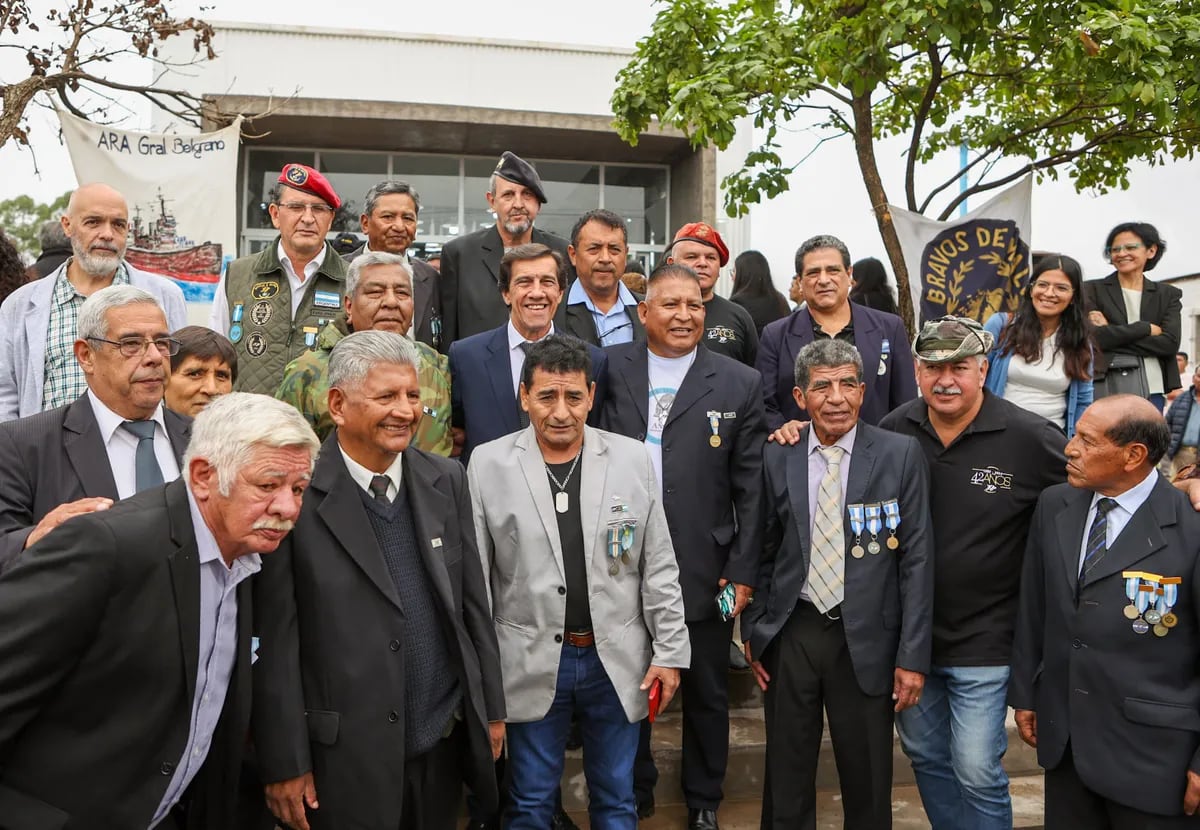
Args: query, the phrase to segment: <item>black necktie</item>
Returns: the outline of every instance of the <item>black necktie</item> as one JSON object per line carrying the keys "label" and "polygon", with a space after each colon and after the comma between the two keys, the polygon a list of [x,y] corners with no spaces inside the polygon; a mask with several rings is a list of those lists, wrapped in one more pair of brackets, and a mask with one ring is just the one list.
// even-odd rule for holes
{"label": "black necktie", "polygon": [[369,488],[376,502],[382,505],[391,507],[392,502],[388,497],[387,492],[391,481],[386,475],[374,475],[371,481]]}
{"label": "black necktie", "polygon": [[120,426],[136,437],[138,441],[135,453],[135,491],[139,492],[164,484],[164,479],[156,458],[154,446],[155,421],[125,421]]}
{"label": "black necktie", "polygon": [[[521,405],[519,397],[520,382],[518,379],[517,396],[517,403],[516,401],[518,420],[521,428],[523,429],[529,426],[530,421],[527,413]],[[529,349],[535,344],[528,341],[519,344],[519,347],[527,357]]]}
{"label": "black necktie", "polygon": [[1107,514],[1119,504],[1111,498],[1101,498],[1096,505],[1095,516],[1089,531],[1084,558],[1077,583],[1080,590],[1086,584],[1088,575],[1103,558],[1107,550],[1106,542],[1107,526]]}

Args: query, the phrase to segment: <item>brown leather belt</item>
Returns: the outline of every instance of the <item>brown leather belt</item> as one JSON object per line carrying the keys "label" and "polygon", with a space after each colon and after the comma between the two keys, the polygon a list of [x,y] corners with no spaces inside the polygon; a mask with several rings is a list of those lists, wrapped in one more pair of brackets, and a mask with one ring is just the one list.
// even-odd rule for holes
{"label": "brown leather belt", "polygon": [[568,644],[575,647],[586,648],[594,646],[595,642],[594,632],[590,630],[586,631],[578,631],[574,632],[570,631],[565,631],[565,639]]}

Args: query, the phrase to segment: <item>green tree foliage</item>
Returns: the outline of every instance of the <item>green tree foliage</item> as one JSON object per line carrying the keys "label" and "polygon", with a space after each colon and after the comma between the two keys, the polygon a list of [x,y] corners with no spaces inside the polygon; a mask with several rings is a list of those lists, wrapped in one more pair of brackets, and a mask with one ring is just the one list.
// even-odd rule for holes
{"label": "green tree foliage", "polygon": [[[727,212],[733,217],[788,188],[789,175],[804,161],[781,157],[780,129],[815,127],[825,136],[848,135],[854,142],[862,177],[899,284],[902,313],[911,328],[912,312],[907,273],[887,205],[891,201],[927,215],[946,219],[963,199],[1009,184],[1029,171],[1052,178],[1065,170],[1078,189],[1126,188],[1129,163],[1191,159],[1200,137],[1200,3],[1195,0],[1118,0],[1109,3],[1068,0],[858,0],[777,3],[764,0],[663,0],[651,34],[639,42],[634,59],[620,72],[612,103],[618,131],[630,144],[656,120],[686,131],[694,146],[729,146],[740,118],[750,118],[764,141],[747,155],[742,168],[724,179]],[[908,143],[903,181],[883,182],[874,156],[877,140],[899,136]],[[966,166],[950,175],[935,175],[923,164],[965,144],[970,149]],[[955,185],[965,173],[970,186],[961,194]],[[887,185],[904,195],[891,199]]]}
{"label": "green tree foliage", "polygon": [[43,224],[50,219],[56,219],[65,212],[70,195],[68,191],[49,204],[35,202],[29,195],[21,195],[0,202],[0,228],[22,253],[35,257],[40,253],[39,233]]}

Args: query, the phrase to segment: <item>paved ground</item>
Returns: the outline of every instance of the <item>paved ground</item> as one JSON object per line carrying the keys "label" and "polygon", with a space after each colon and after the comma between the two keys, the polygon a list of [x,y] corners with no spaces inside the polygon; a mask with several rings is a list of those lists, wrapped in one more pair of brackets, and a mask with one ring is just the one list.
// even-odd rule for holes
{"label": "paved ground", "polygon": [[[1042,809],[1043,783],[1041,776],[1026,776],[1013,780],[1011,786],[1014,808],[1014,827],[1023,830],[1034,830],[1042,826]],[[904,786],[893,789],[893,810],[894,830],[927,830],[930,826],[924,815],[915,786]],[[725,802],[719,814],[722,830],[758,830],[761,804],[757,801]],[[653,817],[640,823],[641,830],[677,830],[686,826],[686,809],[680,805],[660,808]],[[818,812],[817,830],[842,830],[841,796],[835,793],[823,793]],[[571,814],[578,825],[585,830],[589,827],[585,814]]]}

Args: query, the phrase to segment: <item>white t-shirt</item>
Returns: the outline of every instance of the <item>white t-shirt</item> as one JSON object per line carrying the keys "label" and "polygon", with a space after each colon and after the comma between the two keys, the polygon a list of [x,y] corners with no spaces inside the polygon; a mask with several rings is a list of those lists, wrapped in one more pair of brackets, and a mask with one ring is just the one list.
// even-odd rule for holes
{"label": "white t-shirt", "polygon": [[[1148,394],[1164,394],[1165,388],[1161,365],[1156,357],[1143,357],[1142,362],[1145,376],[1147,380],[1147,388]],[[1142,292],[1121,287],[1126,308],[1128,323],[1141,322],[1140,311]]]}
{"label": "white t-shirt", "polygon": [[1046,418],[1065,430],[1066,396],[1070,381],[1065,372],[1063,354],[1055,352],[1056,333],[1041,341],[1042,357],[1035,363],[1029,363],[1021,356],[1013,354],[1009,362],[1008,373],[1003,397],[1021,408]]}
{"label": "white t-shirt", "polygon": [[665,358],[648,351],[648,372],[649,388],[646,445],[650,451],[661,498],[663,486],[662,455],[662,434],[677,392],[696,357],[696,349],[679,358]]}

